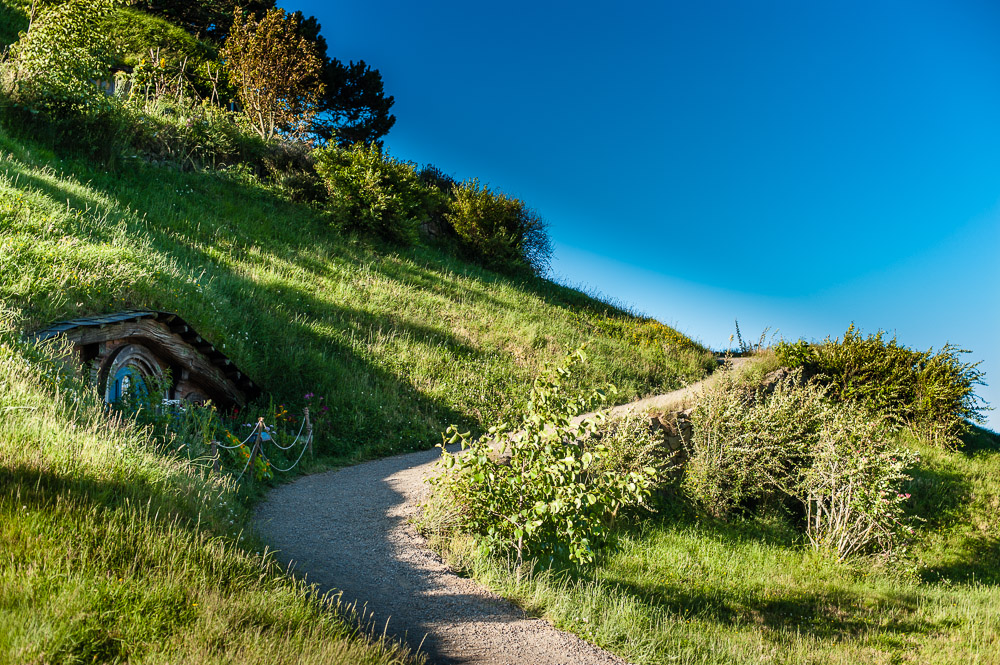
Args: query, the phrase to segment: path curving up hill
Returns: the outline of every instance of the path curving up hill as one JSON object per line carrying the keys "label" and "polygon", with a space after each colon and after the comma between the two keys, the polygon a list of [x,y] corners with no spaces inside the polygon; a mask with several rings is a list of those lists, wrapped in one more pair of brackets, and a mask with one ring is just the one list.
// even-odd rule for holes
{"label": "path curving up hill", "polygon": [[[429,488],[424,481],[433,471],[440,452],[436,449],[378,460],[335,471],[309,476],[273,490],[257,511],[256,522],[261,534],[285,562],[294,562],[295,570],[324,590],[340,589],[343,601],[366,609],[378,627],[387,624],[387,632],[426,652],[432,663],[448,664],[533,665],[622,665],[625,661],[539,619],[528,617],[522,610],[469,579],[453,574],[409,523]],[[692,398],[701,383],[681,390],[612,409],[616,413],[680,407]]]}

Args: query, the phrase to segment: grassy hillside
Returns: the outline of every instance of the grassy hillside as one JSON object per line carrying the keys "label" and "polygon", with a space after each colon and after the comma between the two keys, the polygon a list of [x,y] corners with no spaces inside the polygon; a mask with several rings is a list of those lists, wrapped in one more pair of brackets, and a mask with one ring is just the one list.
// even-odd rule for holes
{"label": "grassy hillside", "polygon": [[382,665],[416,662],[403,651],[365,636],[339,608],[309,595],[305,587],[286,576],[247,532],[248,515],[230,480],[206,476],[188,463],[151,448],[148,432],[108,419],[96,398],[56,375],[60,365],[21,342],[7,311],[0,331],[0,663],[165,662],[232,663],[366,663]]}
{"label": "grassy hillside", "polygon": [[21,341],[24,333],[66,317],[136,308],[176,310],[248,372],[276,401],[297,409],[307,391],[323,396],[330,409],[317,448],[320,464],[432,445],[450,422],[477,430],[513,412],[524,402],[532,376],[542,364],[587,340],[592,360],[585,384],[617,383],[626,398],[671,388],[700,377],[714,364],[708,351],[673,330],[539,278],[512,279],[470,266],[430,247],[396,250],[338,234],[313,208],[291,203],[238,169],[228,173],[187,173],[135,163],[114,173],[66,159],[0,128],[0,476],[0,662],[412,662],[408,654],[364,635],[354,619],[319,601],[280,572],[248,534],[247,494],[172,453],[151,430],[108,420],[94,395],[72,377],[57,377],[58,364]]}
{"label": "grassy hillside", "polygon": [[627,398],[672,388],[701,377],[713,363],[705,349],[655,321],[641,320],[577,292],[538,278],[510,279],[470,266],[428,247],[395,251],[332,233],[322,215],[303,205],[288,203],[251,178],[231,174],[185,173],[135,164],[114,174],[59,159],[37,147],[27,147],[0,132],[0,299],[21,314],[28,329],[71,316],[136,308],[155,308],[178,312],[278,400],[294,407],[308,391],[325,397],[330,408],[332,440],[320,442],[320,451],[343,454],[363,447],[373,454],[431,444],[450,422],[479,430],[523,404],[531,378],[543,363],[586,341],[591,349],[590,383],[613,381]]}

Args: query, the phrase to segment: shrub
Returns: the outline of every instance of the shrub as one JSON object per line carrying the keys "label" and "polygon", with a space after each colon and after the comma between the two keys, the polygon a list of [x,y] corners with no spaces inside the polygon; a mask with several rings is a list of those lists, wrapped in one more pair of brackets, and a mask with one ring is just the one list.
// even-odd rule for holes
{"label": "shrub", "polygon": [[738,508],[759,505],[784,498],[791,492],[798,468],[809,453],[809,444],[816,436],[831,408],[819,387],[799,384],[802,375],[794,375],[776,385],[773,393],[768,397],[727,374],[713,387],[705,392],[692,415],[693,434],[691,456],[685,470],[684,486],[690,496],[708,512],[723,518]]}
{"label": "shrub", "polygon": [[904,471],[915,462],[915,455],[892,445],[893,438],[884,420],[855,405],[831,402],[822,386],[801,382],[801,370],[775,385],[772,394],[726,375],[707,392],[692,415],[694,430],[691,455],[685,470],[684,487],[702,508],[722,518],[738,508],[762,508],[793,501],[802,506],[805,531],[814,548],[832,552],[841,560],[860,553],[895,554],[909,529],[903,518],[903,504],[909,497],[899,489],[910,479]]}
{"label": "shrub", "polygon": [[346,149],[329,146],[314,152],[316,171],[324,181],[328,194],[328,208],[346,229],[376,236],[384,240],[404,244],[412,244],[416,241],[419,228],[429,217],[429,212],[440,194],[423,185],[417,177],[413,164],[391,159],[377,145],[359,145]]}
{"label": "shrub", "polygon": [[81,152],[102,161],[112,160],[131,139],[132,129],[117,100],[105,93],[97,82],[110,78],[110,68],[117,56],[117,46],[98,27],[119,3],[114,0],[91,1],[69,0],[61,3],[42,6],[28,29],[11,48],[2,70],[3,95],[12,105],[5,110],[12,125],[32,136]]}
{"label": "shrub", "polygon": [[99,29],[100,23],[110,15],[118,3],[113,0],[68,0],[58,4],[44,7],[34,19],[30,27],[11,48],[7,85],[14,100],[37,111],[57,117],[67,115],[87,116],[105,114],[113,102],[95,82],[108,78],[117,53],[116,45]]}
{"label": "shrub", "polygon": [[[546,371],[535,380],[526,409],[517,426],[500,425],[489,430],[489,436],[471,441],[453,426],[446,432],[447,443],[460,443],[463,453],[451,454],[441,444],[443,473],[434,479],[443,501],[457,506],[458,527],[473,534],[481,544],[496,553],[514,552],[520,561],[525,554],[582,563],[591,562],[611,520],[624,508],[643,504],[653,487],[658,471],[653,467],[625,470],[608,466],[613,451],[595,434],[604,417],[600,414],[574,425],[572,418],[603,397],[599,392],[586,397],[572,396],[566,387],[577,366],[586,359],[582,349],[571,356],[565,367]],[[493,452],[493,440],[501,459]]]}
{"label": "shrub", "polygon": [[864,337],[852,324],[844,334],[843,340],[827,338],[821,345],[809,345],[801,340],[793,343],[781,342],[775,350],[779,360],[790,367],[800,367],[828,387],[830,396],[836,400],[857,403],[869,410],[881,413],[895,426],[909,426],[952,442],[967,428],[967,421],[983,422],[981,401],[974,393],[974,386],[982,384],[984,376],[977,363],[963,363],[959,356],[967,352],[949,344],[939,350],[915,351],[899,344],[895,337],[887,341],[882,331]]}
{"label": "shrub", "polygon": [[453,187],[451,210],[446,216],[457,234],[468,257],[492,269],[509,271],[527,268],[535,274],[543,274],[548,269],[552,248],[543,220],[522,201],[498,191],[494,192],[475,179]]}
{"label": "shrub", "polygon": [[871,552],[892,555],[899,551],[908,532],[912,532],[904,516],[904,504],[911,496],[899,490],[911,478],[904,472],[917,461],[917,456],[908,450],[890,448],[885,442],[892,439],[885,423],[857,410],[841,407],[830,410],[810,448],[810,464],[801,470],[794,492],[806,509],[806,532],[813,547],[835,553],[840,561],[858,553]]}
{"label": "shrub", "polygon": [[110,35],[121,50],[124,62],[130,65],[136,65],[144,58],[148,59],[151,50],[155,50],[174,66],[186,61],[190,72],[216,60],[216,50],[210,42],[200,40],[183,28],[164,19],[133,8],[123,8],[106,17],[102,22],[101,31]]}
{"label": "shrub", "polygon": [[187,99],[178,101],[166,98],[156,98],[142,108],[130,111],[135,132],[131,142],[131,147],[135,154],[151,162],[173,164],[183,168],[219,167],[241,161],[243,157],[243,145],[246,141],[244,135],[223,110],[208,104],[197,103]]}

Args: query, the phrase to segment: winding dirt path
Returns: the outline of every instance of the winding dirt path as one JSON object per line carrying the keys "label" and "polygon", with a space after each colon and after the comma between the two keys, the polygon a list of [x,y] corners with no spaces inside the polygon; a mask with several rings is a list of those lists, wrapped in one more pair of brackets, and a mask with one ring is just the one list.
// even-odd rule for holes
{"label": "winding dirt path", "polygon": [[[429,489],[425,482],[441,453],[436,449],[378,460],[335,471],[309,476],[273,490],[256,513],[258,531],[283,560],[324,590],[340,590],[344,603],[355,603],[377,626],[427,654],[432,664],[563,665],[621,665],[626,662],[540,619],[528,617],[521,609],[469,579],[453,574],[409,523]],[[614,408],[617,413],[681,406],[690,401],[701,383],[684,389]]]}

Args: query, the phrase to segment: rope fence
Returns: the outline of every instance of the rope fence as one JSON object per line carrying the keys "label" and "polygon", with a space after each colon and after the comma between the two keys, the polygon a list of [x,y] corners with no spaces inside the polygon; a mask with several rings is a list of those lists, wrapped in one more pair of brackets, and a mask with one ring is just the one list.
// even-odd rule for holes
{"label": "rope fence", "polygon": [[[271,428],[266,425],[263,417],[259,418],[254,428],[242,442],[236,445],[225,445],[217,441],[212,441],[210,454],[212,461],[212,469],[216,472],[221,472],[220,450],[229,450],[243,448],[248,442],[253,441],[250,453],[242,470],[236,478],[237,485],[249,469],[252,469],[258,456],[274,471],[285,473],[295,468],[302,460],[308,451],[312,457],[313,447],[313,426],[311,422],[308,407],[306,407],[300,428],[293,441],[286,446],[281,445],[275,438],[276,430]],[[266,454],[264,450],[265,443],[269,443],[280,450],[289,451],[301,444],[301,449],[296,460],[286,468],[277,467]],[[255,474],[251,471],[249,477],[252,483]],[[303,440],[303,430],[306,434]]]}

